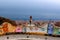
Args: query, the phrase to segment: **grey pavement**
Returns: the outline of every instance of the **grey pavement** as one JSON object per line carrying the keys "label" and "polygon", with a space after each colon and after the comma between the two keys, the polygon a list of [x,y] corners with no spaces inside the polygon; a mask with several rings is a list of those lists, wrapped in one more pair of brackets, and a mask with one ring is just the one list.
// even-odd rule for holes
{"label": "grey pavement", "polygon": [[47,36],[35,35],[28,35],[22,34],[19,34],[15,35],[10,35],[0,36],[0,40],[60,40],[60,38],[58,37],[53,37]]}

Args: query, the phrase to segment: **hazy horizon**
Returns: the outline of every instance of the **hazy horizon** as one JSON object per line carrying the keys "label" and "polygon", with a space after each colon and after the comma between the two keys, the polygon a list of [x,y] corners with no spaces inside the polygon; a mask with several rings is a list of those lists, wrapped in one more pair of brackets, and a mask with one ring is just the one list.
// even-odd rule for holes
{"label": "hazy horizon", "polygon": [[55,20],[59,19],[60,21],[60,0],[0,0],[0,16],[1,16],[11,19],[15,20],[24,19],[28,19],[30,17],[28,16],[33,16],[33,19],[44,19],[42,20],[46,19],[44,20],[48,19],[52,19]]}

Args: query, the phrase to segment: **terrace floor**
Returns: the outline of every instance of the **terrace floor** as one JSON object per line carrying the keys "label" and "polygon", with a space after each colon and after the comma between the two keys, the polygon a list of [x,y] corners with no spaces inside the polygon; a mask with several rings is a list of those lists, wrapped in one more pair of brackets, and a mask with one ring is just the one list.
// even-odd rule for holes
{"label": "terrace floor", "polygon": [[35,35],[28,35],[22,34],[19,34],[15,35],[10,35],[0,36],[0,40],[60,40],[60,38],[58,37],[53,37],[47,36]]}

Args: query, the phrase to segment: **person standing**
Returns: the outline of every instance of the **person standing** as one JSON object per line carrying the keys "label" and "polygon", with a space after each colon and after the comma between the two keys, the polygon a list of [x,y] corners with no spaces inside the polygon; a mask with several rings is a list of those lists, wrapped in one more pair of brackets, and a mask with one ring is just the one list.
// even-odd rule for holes
{"label": "person standing", "polygon": [[50,21],[48,24],[48,34],[52,35],[53,33],[53,23]]}

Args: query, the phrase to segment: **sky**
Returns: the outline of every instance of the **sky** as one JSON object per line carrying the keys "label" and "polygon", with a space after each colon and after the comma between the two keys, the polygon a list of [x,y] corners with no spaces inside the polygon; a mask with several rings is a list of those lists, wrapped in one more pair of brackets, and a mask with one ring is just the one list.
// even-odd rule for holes
{"label": "sky", "polygon": [[11,19],[16,20],[20,19],[29,18],[29,16],[33,16],[33,18],[37,19],[35,18],[40,19],[60,19],[60,0],[0,0],[0,16],[1,16]]}

